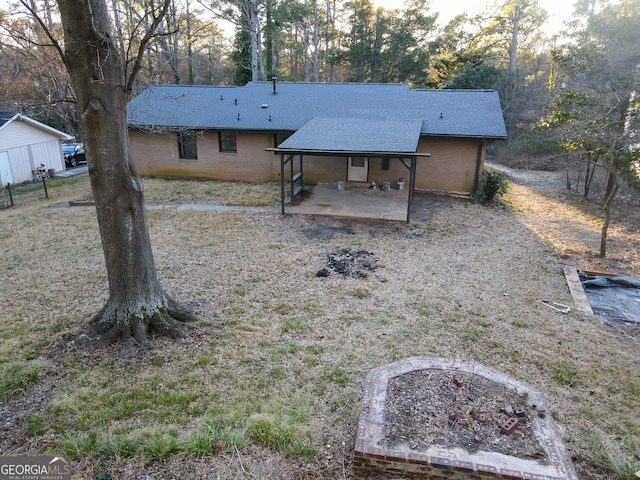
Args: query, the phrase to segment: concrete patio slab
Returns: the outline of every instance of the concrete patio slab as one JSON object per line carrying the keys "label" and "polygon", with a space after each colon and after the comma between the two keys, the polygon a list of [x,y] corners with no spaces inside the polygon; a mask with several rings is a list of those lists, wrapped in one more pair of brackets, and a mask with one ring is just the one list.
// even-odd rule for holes
{"label": "concrete patio slab", "polygon": [[287,206],[286,211],[290,213],[347,217],[368,218],[401,221],[406,221],[407,215],[408,189],[399,190],[392,187],[389,191],[382,191],[379,186],[375,191],[366,183],[345,182],[344,190],[339,190],[336,184],[319,184],[314,187],[310,196],[297,201],[291,206]]}

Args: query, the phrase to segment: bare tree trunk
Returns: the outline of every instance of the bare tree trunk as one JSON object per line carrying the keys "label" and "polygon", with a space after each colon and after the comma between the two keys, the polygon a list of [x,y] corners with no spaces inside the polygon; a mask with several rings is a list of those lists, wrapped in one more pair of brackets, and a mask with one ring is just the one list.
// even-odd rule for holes
{"label": "bare tree trunk", "polygon": [[310,79],[310,65],[308,52],[309,40],[309,28],[306,21],[302,21],[302,43],[304,47],[303,53],[302,55],[303,59],[303,63],[304,81],[309,83]]}
{"label": "bare tree trunk", "polygon": [[258,41],[258,21],[257,0],[250,0],[249,11],[249,20],[251,44],[251,63],[252,81],[256,81],[259,80],[258,63],[258,50],[259,46]]}
{"label": "bare tree trunk", "polygon": [[509,71],[513,76],[516,72],[517,57],[518,41],[518,36],[520,16],[520,9],[519,5],[516,5],[514,15],[511,46],[509,61]]}
{"label": "bare tree trunk", "polygon": [[126,117],[126,107],[131,85],[125,77],[123,65],[113,43],[105,0],[58,0],[64,31],[65,61],[77,99],[80,127],[88,154],[89,173],[106,265],[109,288],[109,298],[101,311],[91,322],[88,332],[98,347],[121,339],[125,345],[135,344],[144,347],[148,346],[148,330],[154,330],[173,336],[184,335],[179,322],[196,319],[191,313],[181,308],[165,294],[159,282],[153,257],[144,206],[142,185],[130,157]]}
{"label": "bare tree trunk", "polygon": [[616,194],[619,188],[619,183],[614,169],[608,174],[612,185],[606,199],[604,206],[604,211],[605,215],[604,222],[601,232],[600,257],[605,259],[607,246],[607,235],[611,217],[611,207]]}
{"label": "bare tree trunk", "polygon": [[317,4],[318,0],[313,0],[313,16],[314,20],[313,31],[313,43],[314,47],[313,52],[313,82],[319,82],[319,19],[318,6]]}
{"label": "bare tree trunk", "polygon": [[592,162],[592,154],[588,152],[587,159],[587,165],[585,175],[585,179],[583,195],[584,199],[588,197],[590,193],[590,188],[592,184],[595,173],[595,171],[597,164],[597,160]]}
{"label": "bare tree trunk", "polygon": [[193,43],[192,22],[190,10],[190,4],[189,0],[186,0],[185,4],[186,12],[186,36],[187,56],[187,60],[188,78],[187,82],[189,85],[193,85],[195,80],[193,58]]}
{"label": "bare tree trunk", "polygon": [[50,0],[44,0],[44,4],[46,23],[47,28],[51,29],[53,25],[52,14],[52,12]]}
{"label": "bare tree trunk", "polygon": [[331,82],[333,78],[331,70],[331,55],[332,37],[334,30],[335,9],[332,8],[332,0],[326,0],[326,13],[325,36],[325,57],[324,61],[325,65],[324,78],[324,82]]}
{"label": "bare tree trunk", "polygon": [[266,5],[266,13],[265,36],[265,66],[267,80],[274,76],[274,64],[273,60],[274,54],[274,47],[273,42],[274,38],[273,12],[272,14],[273,4],[272,0],[267,0]]}
{"label": "bare tree trunk", "polygon": [[181,33],[178,24],[177,11],[175,1],[171,0],[170,15],[167,22],[170,34],[169,38],[169,46],[167,50],[168,59],[174,76],[174,83],[179,84],[181,83],[180,61],[179,47],[180,43],[180,37]]}
{"label": "bare tree trunk", "polygon": [[116,37],[117,47],[120,59],[121,64],[125,65],[126,60],[125,55],[124,39],[124,35],[122,27],[122,23],[118,9],[118,0],[111,0],[112,4],[113,16],[115,25],[116,33]]}
{"label": "bare tree trunk", "polygon": [[263,55],[263,51],[261,47],[262,45],[262,28],[259,22],[257,24],[257,53],[258,75],[258,80],[265,80],[266,76],[265,69],[265,65]]}

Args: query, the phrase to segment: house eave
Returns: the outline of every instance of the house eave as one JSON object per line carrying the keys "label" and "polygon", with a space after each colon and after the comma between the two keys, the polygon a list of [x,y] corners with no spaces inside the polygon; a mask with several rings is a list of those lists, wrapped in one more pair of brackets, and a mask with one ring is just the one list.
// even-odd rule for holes
{"label": "house eave", "polygon": [[326,150],[278,148],[267,148],[264,150],[276,153],[296,155],[299,154],[305,155],[326,156],[341,156],[339,157],[349,156],[360,157],[358,156],[373,157],[406,158],[415,157],[430,157],[431,153],[413,152],[390,152],[357,150]]}

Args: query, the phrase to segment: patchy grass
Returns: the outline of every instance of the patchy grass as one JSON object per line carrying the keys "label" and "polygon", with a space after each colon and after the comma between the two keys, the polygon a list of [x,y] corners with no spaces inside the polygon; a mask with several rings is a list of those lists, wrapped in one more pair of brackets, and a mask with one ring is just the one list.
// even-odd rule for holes
{"label": "patchy grass", "polygon": [[[525,380],[546,395],[553,418],[560,423],[583,478],[621,477],[639,466],[636,457],[640,443],[640,379],[637,366],[637,339],[573,312],[560,316],[538,302],[541,298],[572,305],[562,273],[562,252],[583,252],[599,233],[593,219],[559,200],[515,184],[509,196],[517,208],[509,213],[463,202],[440,199],[416,214],[410,227],[388,222],[350,221],[348,232],[337,228],[330,240],[308,233],[334,227],[338,219],[233,211],[149,210],[148,217],[158,271],[163,285],[176,299],[193,305],[203,321],[193,326],[185,340],[154,339],[156,348],[145,355],[121,358],[116,347],[88,354],[70,348],[49,360],[43,360],[58,343],[73,336],[102,306],[107,297],[106,274],[93,210],[48,208],[89,192],[87,178],[61,184],[47,200],[30,191],[30,200],[1,211],[0,262],[4,267],[0,296],[3,320],[0,324],[0,370],[7,407],[23,413],[0,441],[2,452],[38,453],[55,449],[72,457],[81,477],[206,478],[213,468],[222,478],[299,477],[352,478],[350,466],[363,380],[371,368],[409,356],[426,355],[473,360]],[[239,203],[238,198],[264,198],[250,202],[269,206],[273,185],[261,186],[144,179],[148,203]],[[375,251],[384,267],[382,278],[352,279],[315,277],[324,251],[349,247]],[[622,248],[627,232],[613,229],[612,260],[616,266],[626,260],[629,273],[640,272],[633,250]],[[46,402],[30,398],[50,365],[56,368],[58,382]],[[549,211],[562,218],[561,224],[548,221]]]}
{"label": "patchy grass", "polygon": [[0,401],[6,401],[17,395],[26,393],[30,388],[39,381],[42,375],[47,369],[46,365],[42,362],[38,361],[31,361],[29,362],[11,363],[3,366],[0,370]]}
{"label": "patchy grass", "polygon": [[571,387],[576,386],[583,382],[577,367],[573,362],[565,360],[560,360],[556,365],[553,370],[552,378],[564,385]]}
{"label": "patchy grass", "polygon": [[185,180],[167,180],[156,178],[144,178],[145,200],[148,204],[171,204],[192,203],[215,204],[236,206],[277,206],[280,201],[280,185],[276,183],[213,182],[209,181]]}

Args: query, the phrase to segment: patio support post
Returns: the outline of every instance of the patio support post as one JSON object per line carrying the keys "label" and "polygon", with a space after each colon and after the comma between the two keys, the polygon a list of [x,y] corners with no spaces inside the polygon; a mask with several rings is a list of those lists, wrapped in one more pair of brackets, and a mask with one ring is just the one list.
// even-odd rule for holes
{"label": "patio support post", "polygon": [[294,199],[293,197],[294,187],[295,189],[294,182],[294,155],[292,155],[290,161],[290,180],[289,178],[290,184],[290,190],[292,198],[291,197],[292,203]]}
{"label": "patio support post", "polygon": [[411,185],[410,186],[409,198],[410,204],[413,200],[415,187],[415,178],[417,163],[417,157],[413,156],[415,157],[411,157],[410,181]]}
{"label": "patio support post", "polygon": [[411,157],[411,162],[408,166],[404,161],[404,159],[401,159],[402,163],[408,168],[410,173],[409,180],[409,187],[407,205],[407,210],[406,223],[410,223],[410,212],[413,199],[415,184],[416,159],[416,157]]}
{"label": "patio support post", "polygon": [[285,166],[284,153],[281,153],[280,179],[281,193],[281,213],[285,215],[285,185],[284,174]]}

